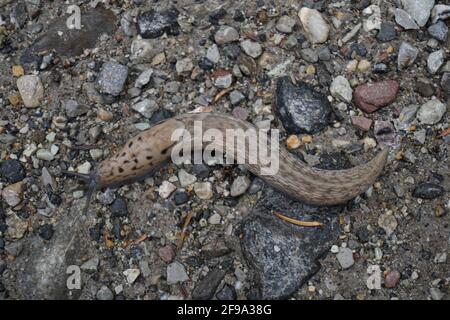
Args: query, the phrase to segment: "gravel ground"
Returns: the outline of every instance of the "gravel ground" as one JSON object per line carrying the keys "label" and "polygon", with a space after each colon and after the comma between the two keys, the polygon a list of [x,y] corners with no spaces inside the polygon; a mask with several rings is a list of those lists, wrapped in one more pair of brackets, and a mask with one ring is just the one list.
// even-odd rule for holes
{"label": "gravel ground", "polygon": [[[445,0],[283,1],[204,1],[80,0],[82,29],[67,29],[67,11],[70,1],[0,0],[0,299],[359,299],[450,299],[449,247],[450,135],[450,71],[448,26],[450,19],[450,6]],[[113,189],[98,190],[86,215],[81,214],[86,194],[81,183],[60,173],[65,169],[87,174],[131,137],[165,118],[195,110],[231,114],[263,128],[278,128],[281,132],[280,143],[311,166],[341,170],[370,160],[382,147],[391,147],[388,164],[377,182],[365,193],[341,206],[314,207],[287,199],[240,166],[166,164],[144,180]],[[292,225],[274,216],[275,211],[300,220],[316,220],[324,223],[322,228],[307,228]]]}

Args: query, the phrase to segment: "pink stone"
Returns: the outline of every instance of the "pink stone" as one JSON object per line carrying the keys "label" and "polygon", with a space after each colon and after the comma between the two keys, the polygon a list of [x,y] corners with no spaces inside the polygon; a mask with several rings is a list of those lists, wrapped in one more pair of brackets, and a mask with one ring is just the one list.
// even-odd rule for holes
{"label": "pink stone", "polygon": [[396,287],[400,279],[400,273],[397,271],[391,271],[386,275],[385,282],[385,287],[388,288],[392,288]]}
{"label": "pink stone", "polygon": [[383,81],[361,85],[356,88],[354,94],[354,101],[357,106],[362,110],[367,113],[372,113],[380,108],[388,105],[393,102],[396,98],[397,93],[399,89],[399,84],[394,80],[387,80]]}
{"label": "pink stone", "polygon": [[369,131],[371,127],[372,123],[372,120],[362,116],[353,116],[351,117],[352,123],[353,125],[363,131]]}
{"label": "pink stone", "polygon": [[174,259],[175,255],[175,249],[173,245],[167,245],[165,246],[160,248],[159,251],[159,255],[164,262],[169,263]]}

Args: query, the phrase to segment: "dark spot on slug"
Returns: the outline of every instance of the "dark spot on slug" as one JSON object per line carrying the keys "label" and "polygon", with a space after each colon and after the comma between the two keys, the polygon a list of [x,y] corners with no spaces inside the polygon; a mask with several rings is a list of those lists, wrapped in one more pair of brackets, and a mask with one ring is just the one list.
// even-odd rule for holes
{"label": "dark spot on slug", "polygon": [[122,163],[126,164],[130,162],[129,160],[126,160]]}
{"label": "dark spot on slug", "polygon": [[140,162],[137,160],[139,159],[135,158],[133,159],[136,164]]}
{"label": "dark spot on slug", "polygon": [[120,173],[124,172],[124,169],[121,167],[119,167],[118,170]]}
{"label": "dark spot on slug", "polygon": [[123,157],[126,156],[126,152],[123,152],[121,156]]}
{"label": "dark spot on slug", "polygon": [[140,135],[138,138],[138,141],[142,141],[142,137]]}
{"label": "dark spot on slug", "polygon": [[131,148],[133,144],[133,141],[130,141],[130,143],[128,145],[129,148]]}
{"label": "dark spot on slug", "polygon": [[147,161],[148,160],[150,160],[154,157],[150,156],[146,156]]}
{"label": "dark spot on slug", "polygon": [[137,170],[137,167],[135,165],[132,169],[133,171]]}
{"label": "dark spot on slug", "polygon": [[162,150],[161,153],[161,154],[165,155],[167,152],[171,147],[172,146],[168,147]]}

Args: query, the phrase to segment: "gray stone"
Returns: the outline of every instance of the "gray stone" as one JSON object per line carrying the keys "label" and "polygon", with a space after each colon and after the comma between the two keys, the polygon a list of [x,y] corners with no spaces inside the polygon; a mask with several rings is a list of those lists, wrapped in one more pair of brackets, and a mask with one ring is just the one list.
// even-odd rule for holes
{"label": "gray stone", "polygon": [[442,118],[445,113],[447,108],[445,104],[436,99],[429,101],[421,106],[417,113],[417,118],[421,123],[426,124],[432,125],[438,123]]}
{"label": "gray stone", "polygon": [[378,226],[382,228],[386,233],[387,237],[390,237],[398,226],[398,222],[393,214],[381,214],[378,220]]}
{"label": "gray stone", "polygon": [[216,44],[213,44],[212,46],[208,48],[206,55],[206,58],[215,64],[219,62],[220,58],[220,55],[218,47]]}
{"label": "gray stone", "polygon": [[99,300],[112,300],[114,299],[114,295],[113,293],[107,286],[103,285],[98,291],[96,295],[96,299]]}
{"label": "gray stone", "polygon": [[435,23],[440,20],[445,20],[450,17],[450,5],[438,4],[433,7],[432,14],[432,23]]}
{"label": "gray stone", "polygon": [[183,187],[184,188],[189,186],[196,182],[197,180],[196,176],[192,175],[185,171],[186,170],[181,169],[180,171],[179,169],[178,177],[181,187]]}
{"label": "gray stone", "polygon": [[257,42],[250,40],[249,41],[248,39],[241,42],[241,47],[244,52],[249,56],[253,58],[255,58],[259,57],[262,53],[262,49],[261,45]]}
{"label": "gray stone", "polygon": [[233,105],[237,105],[242,101],[246,98],[245,97],[241,92],[237,90],[233,90],[230,94],[229,96],[231,104]]}
{"label": "gray stone", "polygon": [[437,72],[444,62],[445,55],[444,50],[441,49],[432,53],[428,56],[427,62],[427,66],[428,70],[431,74],[435,74]]}
{"label": "gray stone", "polygon": [[149,99],[144,99],[144,100],[140,102],[133,105],[132,109],[139,113],[146,118],[151,118],[154,112],[158,107],[156,101]]}
{"label": "gray stone", "polygon": [[24,75],[17,80],[17,87],[18,89],[25,107],[30,108],[35,108],[40,106],[41,102],[44,97],[44,88],[41,81],[39,77],[35,75]]}
{"label": "gray stone", "polygon": [[229,26],[221,26],[214,36],[215,42],[220,45],[232,42],[239,40],[239,35],[238,31],[234,28]]}
{"label": "gray stone", "polygon": [[428,27],[428,33],[434,38],[442,42],[445,42],[447,38],[449,28],[448,30],[447,24],[442,21],[438,21],[438,22]]}
{"label": "gray stone", "polygon": [[187,74],[191,72],[194,66],[192,60],[189,58],[184,58],[177,61],[175,66],[178,74]]}
{"label": "gray stone", "polygon": [[301,57],[308,62],[312,63],[316,63],[318,61],[319,57],[317,50],[310,48],[304,48],[306,49],[302,49],[300,52]]}
{"label": "gray stone", "polygon": [[353,92],[349,82],[344,76],[336,76],[338,77],[334,78],[330,86],[330,92],[332,96],[348,103],[350,103],[352,99],[352,94]]}
{"label": "gray stone", "polygon": [[135,87],[137,88],[141,88],[148,84],[153,74],[153,69],[148,69],[144,71],[143,71],[136,80],[135,83]]}
{"label": "gray stone", "polygon": [[395,11],[395,17],[396,23],[403,27],[404,29],[409,30],[414,29],[416,30],[420,28],[411,16],[405,11],[401,9],[397,8]]}
{"label": "gray stone", "polygon": [[184,266],[183,266],[180,262],[177,261],[173,262],[167,266],[167,283],[170,284],[175,284],[184,282],[188,280],[189,280],[189,278],[186,271]]}
{"label": "gray stone", "polygon": [[128,76],[128,67],[115,62],[108,62],[103,64],[102,69],[98,78],[97,83],[100,92],[114,96],[118,96],[122,91]]}
{"label": "gray stone", "polygon": [[418,53],[418,49],[410,44],[406,42],[402,42],[399,49],[397,65],[400,70],[409,66],[413,64],[417,57]]}
{"label": "gray stone", "polygon": [[156,54],[160,52],[161,45],[160,42],[154,39],[135,39],[132,43],[130,48],[131,54],[130,59],[135,63],[146,63],[150,62]]}
{"label": "gray stone", "polygon": [[78,102],[74,100],[66,100],[64,104],[64,108],[67,116],[70,117],[77,117],[81,115],[86,114],[88,110],[88,108],[86,105],[82,105],[78,104]]}
{"label": "gray stone", "polygon": [[180,27],[177,21],[179,13],[175,8],[171,9],[160,11],[151,10],[143,12],[137,19],[137,28],[138,32],[144,39],[153,38],[157,38],[161,36],[165,33],[168,35],[178,35]]}
{"label": "gray stone", "polygon": [[336,257],[340,265],[343,269],[347,269],[354,265],[354,261],[353,254],[352,250],[348,248],[340,248],[338,253],[337,253]]}
{"label": "gray stone", "polygon": [[250,181],[248,177],[246,176],[238,176],[233,182],[230,189],[230,195],[234,197],[244,194],[250,185]]}
{"label": "gray stone", "polygon": [[279,32],[286,33],[292,33],[294,27],[296,23],[296,20],[288,16],[284,15],[285,16],[280,17],[275,27]]}
{"label": "gray stone", "polygon": [[54,156],[49,150],[45,149],[38,149],[36,153],[36,157],[39,159],[47,161],[51,161],[54,160]]}
{"label": "gray stone", "polygon": [[404,10],[415,20],[419,27],[424,27],[427,22],[430,16],[431,11],[435,3],[435,0],[401,0]]}
{"label": "gray stone", "polygon": [[438,288],[433,287],[429,289],[429,290],[432,300],[442,300],[444,296],[444,295],[440,289]]}
{"label": "gray stone", "polygon": [[450,72],[447,72],[443,74],[441,81],[441,87],[446,94],[449,95],[450,95]]}
{"label": "gray stone", "polygon": [[95,256],[87,261],[81,265],[80,269],[87,272],[95,272],[98,270],[98,266],[100,261],[98,256]]}

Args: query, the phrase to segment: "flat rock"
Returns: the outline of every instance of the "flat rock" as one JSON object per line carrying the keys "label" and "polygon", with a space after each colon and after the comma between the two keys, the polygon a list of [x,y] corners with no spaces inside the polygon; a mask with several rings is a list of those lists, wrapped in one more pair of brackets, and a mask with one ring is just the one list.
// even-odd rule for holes
{"label": "flat rock", "polygon": [[348,103],[351,102],[353,92],[349,82],[345,77],[341,76],[336,76],[338,77],[334,78],[330,86],[330,93],[335,97],[339,99]]}
{"label": "flat rock", "polygon": [[0,164],[0,176],[2,180],[7,182],[8,183],[15,183],[21,181],[26,177],[26,173],[25,169],[21,163],[20,161],[14,159],[10,159],[8,160],[2,161]]}
{"label": "flat rock", "polygon": [[238,41],[239,39],[239,35],[238,31],[234,28],[229,26],[223,25],[225,26],[221,26],[214,36],[215,42],[220,45],[226,44],[231,42]]}
{"label": "flat rock", "polygon": [[428,33],[434,38],[442,42],[445,42],[447,38],[449,28],[448,30],[448,28],[445,22],[441,21],[438,21],[438,22],[428,27]]}
{"label": "flat rock", "polygon": [[198,282],[196,286],[192,292],[192,299],[197,300],[208,300],[212,298],[217,289],[220,284],[226,273],[223,269],[213,269],[202,279]]}
{"label": "flat rock", "polygon": [[427,22],[430,16],[433,7],[435,3],[435,0],[401,0],[404,10],[415,20],[419,27],[424,27]]}
{"label": "flat rock", "polygon": [[[116,27],[116,15],[110,10],[106,9],[99,7],[81,13],[81,23],[83,27],[80,29],[68,29],[66,25],[67,20],[67,16],[62,17],[48,24],[48,29],[46,33],[34,41],[32,45],[24,52],[21,58],[21,63],[30,63],[40,60],[39,55],[43,52],[49,52],[54,51],[59,55],[63,57],[72,57],[81,55],[85,49],[92,48],[96,45],[98,38],[105,33],[110,35],[113,34]],[[59,32],[63,30],[62,34]]]}
{"label": "flat rock", "polygon": [[364,84],[357,87],[354,92],[354,101],[357,106],[363,111],[368,113],[372,113],[381,108],[388,105],[393,102],[396,98],[397,93],[399,89],[399,84],[394,80],[387,80],[374,83]]}
{"label": "flat rock", "polygon": [[[241,230],[243,234],[241,245],[245,259],[256,275],[261,299],[285,299],[295,292],[314,274],[321,268],[317,260],[326,253],[333,242],[339,236],[339,228],[337,214],[342,210],[338,207],[313,207],[289,199],[272,189],[268,189],[264,197],[258,202],[242,225]],[[272,212],[281,212],[293,218],[306,221],[324,221],[324,227],[319,229],[303,228],[285,222],[274,216]]]}
{"label": "flat rock", "polygon": [[450,17],[450,5],[438,4],[434,6],[432,10],[432,23],[435,23],[440,20],[444,20]]}
{"label": "flat rock", "polygon": [[441,49],[436,51],[429,54],[427,61],[427,66],[429,73],[434,74],[438,71],[443,64],[444,63],[445,55],[444,50]]}
{"label": "flat rock", "polygon": [[277,81],[276,96],[276,113],[282,122],[285,129],[290,133],[316,133],[324,129],[329,124],[331,115],[331,107],[326,97],[316,91],[309,85],[302,82],[295,86],[288,77],[282,77]]}
{"label": "flat rock", "polygon": [[411,16],[405,11],[401,9],[397,8],[396,7],[395,13],[395,17],[396,23],[403,27],[406,30],[411,30],[411,29],[415,30],[420,29],[420,28]]}
{"label": "flat rock", "polygon": [[440,196],[444,193],[444,188],[434,183],[425,182],[417,185],[412,194],[414,196],[413,197],[425,199],[432,199],[436,198]]}

